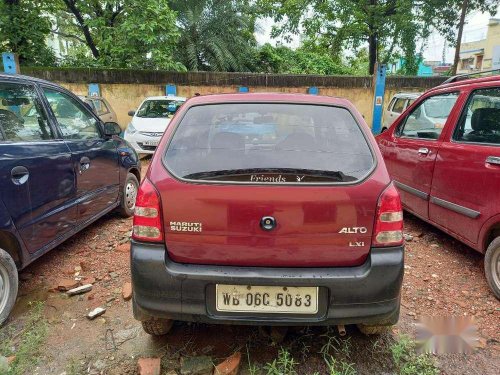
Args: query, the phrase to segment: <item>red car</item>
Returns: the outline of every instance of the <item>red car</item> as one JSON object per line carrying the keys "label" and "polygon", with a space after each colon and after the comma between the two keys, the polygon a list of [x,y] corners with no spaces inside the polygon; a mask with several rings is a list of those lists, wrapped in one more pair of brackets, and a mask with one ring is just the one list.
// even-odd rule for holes
{"label": "red car", "polygon": [[358,111],[347,100],[319,96],[288,94],[247,94],[198,96],[187,101],[176,114],[161,141],[138,193],[134,218],[131,257],[134,314],[148,333],[158,335],[167,333],[174,320],[245,324],[299,324],[334,325],[357,324],[367,333],[377,333],[381,327],[396,323],[399,315],[400,291],[403,275],[403,222],[399,194],[391,182],[375,140]]}
{"label": "red car", "polygon": [[449,234],[478,251],[485,254],[485,271],[488,282],[496,297],[500,299],[500,76],[470,79],[444,84],[425,93],[394,122],[390,129],[376,138],[389,172],[400,192],[403,205],[405,209]]}

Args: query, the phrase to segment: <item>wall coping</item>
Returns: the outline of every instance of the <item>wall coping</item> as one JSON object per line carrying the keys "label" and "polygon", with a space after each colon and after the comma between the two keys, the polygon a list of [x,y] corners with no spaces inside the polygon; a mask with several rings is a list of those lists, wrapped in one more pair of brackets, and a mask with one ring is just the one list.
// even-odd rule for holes
{"label": "wall coping", "polygon": [[[254,73],[210,72],[178,72],[147,70],[121,69],[70,68],[21,67],[22,74],[50,81],[69,83],[133,84],[171,84],[195,86],[239,86],[262,87],[311,87],[309,86],[348,88],[373,88],[373,78],[369,76],[351,76],[339,75],[335,76],[319,75],[272,74]],[[422,77],[394,76],[387,76],[386,83],[386,88],[421,88],[425,89],[434,87],[444,82],[447,77]]]}

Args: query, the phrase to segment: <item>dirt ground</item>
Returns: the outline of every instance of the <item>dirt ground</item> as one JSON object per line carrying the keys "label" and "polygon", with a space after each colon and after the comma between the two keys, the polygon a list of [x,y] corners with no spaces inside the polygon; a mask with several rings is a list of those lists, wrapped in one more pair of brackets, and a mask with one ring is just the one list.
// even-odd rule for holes
{"label": "dirt ground", "polygon": [[[360,334],[355,327],[347,327],[347,336],[341,338],[335,329],[298,327],[290,329],[283,342],[278,344],[256,327],[208,325],[177,323],[170,335],[160,338],[152,338],[144,333],[139,323],[133,319],[130,302],[122,299],[122,286],[130,280],[128,242],[132,219],[123,219],[114,214],[109,214],[35,262],[21,273],[19,298],[10,320],[0,331],[14,335],[21,331],[29,313],[30,301],[44,301],[44,315],[48,323],[48,333],[34,374],[88,373],[93,374],[136,374],[138,357],[162,357],[162,369],[178,370],[181,358],[204,355],[210,357],[215,365],[236,351],[243,352],[242,374],[250,374],[249,364],[259,366],[276,358],[281,347],[286,347],[298,362],[297,373],[302,374],[328,374],[321,352],[325,345],[333,343],[334,350],[351,364],[357,374],[391,374],[396,372],[387,348],[392,337],[402,334],[414,335],[416,322],[422,315],[451,316],[474,316],[480,338],[481,347],[472,354],[450,354],[433,356],[442,374],[500,374],[500,304],[488,289],[483,272],[483,257],[440,231],[409,215],[405,219],[407,237],[405,275],[403,290],[401,320],[391,333],[380,337],[366,337]],[[61,279],[75,279],[93,283],[93,290],[85,295],[69,297],[55,289]],[[99,306],[107,308],[106,314],[90,322],[85,315],[92,309]]]}

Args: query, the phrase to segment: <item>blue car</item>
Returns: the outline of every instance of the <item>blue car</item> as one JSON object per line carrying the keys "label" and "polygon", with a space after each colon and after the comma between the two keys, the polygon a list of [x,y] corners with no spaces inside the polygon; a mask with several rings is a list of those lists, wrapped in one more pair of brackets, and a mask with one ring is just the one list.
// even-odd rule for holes
{"label": "blue car", "polygon": [[25,76],[0,74],[0,325],[6,320],[15,302],[18,288],[18,271],[110,211],[117,209],[125,217],[133,214],[140,177],[140,163],[137,155],[127,142],[117,136],[121,131],[118,124],[110,122],[104,123],[74,94],[55,84]]}

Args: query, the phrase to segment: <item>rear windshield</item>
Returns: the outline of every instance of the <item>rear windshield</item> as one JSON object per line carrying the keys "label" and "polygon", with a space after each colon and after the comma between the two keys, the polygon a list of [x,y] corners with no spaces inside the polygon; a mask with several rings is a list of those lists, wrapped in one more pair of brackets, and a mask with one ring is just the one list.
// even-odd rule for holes
{"label": "rear windshield", "polygon": [[255,103],[251,104],[234,103],[196,106],[189,109],[178,126],[166,152],[165,159],[167,167],[177,178],[219,182],[264,183],[331,183],[354,182],[364,177],[373,168],[374,160],[370,148],[356,121],[347,109],[339,107],[312,105]]}

